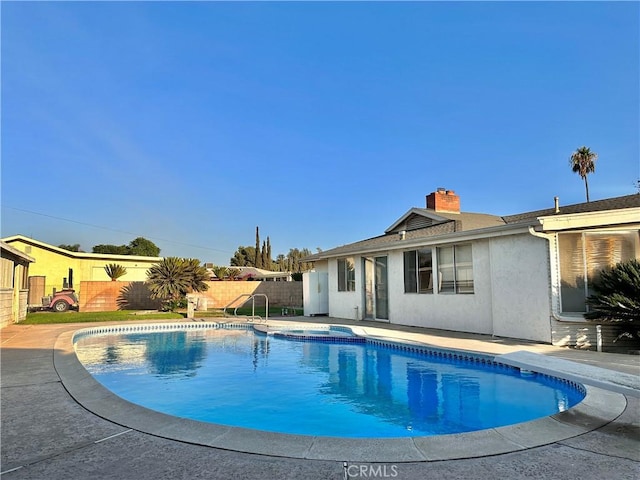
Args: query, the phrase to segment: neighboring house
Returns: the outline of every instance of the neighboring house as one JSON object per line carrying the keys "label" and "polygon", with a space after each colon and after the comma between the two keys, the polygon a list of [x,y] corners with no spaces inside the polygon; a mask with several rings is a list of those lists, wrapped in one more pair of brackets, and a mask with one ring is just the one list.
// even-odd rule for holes
{"label": "neighboring house", "polygon": [[412,208],[390,226],[383,235],[318,253],[304,259],[315,263],[315,271],[328,275],[328,315],[338,318],[378,320],[391,323],[484,334],[590,348],[596,346],[599,328],[583,319],[591,279],[597,271],[618,262],[640,257],[640,194],[566,206],[553,208],[504,217],[482,214],[460,212],[460,198],[452,191],[439,189],[426,197],[426,208]]}
{"label": "neighboring house", "polygon": [[[240,273],[237,279],[242,280],[271,281],[292,281],[292,277],[290,272],[280,272],[270,271],[249,266],[230,266],[225,268],[238,270]],[[211,280],[216,280],[217,278],[213,271],[213,263],[205,263],[205,266],[211,275]]]}
{"label": "neighboring house", "polygon": [[78,288],[81,281],[106,281],[110,280],[104,268],[108,264],[119,264],[126,268],[127,272],[120,280],[129,282],[134,281],[145,281],[148,269],[154,264],[162,261],[162,257],[154,257],[76,252],[69,251],[22,235],[16,235],[1,239],[15,249],[25,253],[35,260],[29,271],[30,287],[30,304],[36,304],[40,302],[40,297],[52,293],[63,288]]}
{"label": "neighboring house", "polygon": [[247,279],[262,281],[290,281],[292,280],[290,272],[278,272],[261,269],[255,267],[239,266],[230,267],[241,271],[239,278],[243,280],[249,280]]}
{"label": "neighboring house", "polygon": [[4,327],[11,324],[25,319],[27,311],[27,299],[28,295],[27,282],[30,263],[34,262],[34,258],[26,254],[6,243],[0,241],[0,328]]}

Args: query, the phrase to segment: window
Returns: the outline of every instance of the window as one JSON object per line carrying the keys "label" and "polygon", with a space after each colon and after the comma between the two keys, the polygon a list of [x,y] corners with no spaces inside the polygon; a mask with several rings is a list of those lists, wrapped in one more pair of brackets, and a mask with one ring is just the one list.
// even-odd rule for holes
{"label": "window", "polygon": [[338,291],[355,291],[355,272],[354,261],[352,257],[338,260]]}
{"label": "window", "polygon": [[458,245],[454,246],[437,248],[438,269],[439,279],[439,292],[444,293],[456,293],[461,294],[474,293],[472,250],[472,245]]}
{"label": "window", "polygon": [[405,293],[433,293],[433,279],[432,256],[431,248],[417,250],[404,252],[404,283]]}
{"label": "window", "polygon": [[561,308],[563,313],[583,313],[587,311],[586,298],[591,294],[590,285],[601,270],[621,262],[640,257],[639,235],[640,231],[632,230],[633,231],[603,232],[582,232],[562,233],[558,234],[558,249],[560,269],[560,286]]}

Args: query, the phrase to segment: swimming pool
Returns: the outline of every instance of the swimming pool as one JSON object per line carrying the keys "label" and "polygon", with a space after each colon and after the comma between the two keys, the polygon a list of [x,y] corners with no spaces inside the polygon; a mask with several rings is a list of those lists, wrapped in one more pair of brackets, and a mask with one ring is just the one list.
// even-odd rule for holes
{"label": "swimming pool", "polygon": [[[584,398],[584,390],[578,385],[543,375],[529,374],[494,362],[488,357],[371,340],[361,343],[326,341],[299,341],[295,338],[258,334],[249,326],[240,325],[235,328],[184,328],[155,331],[149,327],[114,332],[91,329],[75,336],[75,345],[78,358],[99,382],[124,399],[151,409],[180,417],[218,424],[291,434],[361,438],[413,437],[466,432],[522,422],[564,411]],[[331,336],[323,329],[315,329],[317,336],[353,338],[348,331]]]}

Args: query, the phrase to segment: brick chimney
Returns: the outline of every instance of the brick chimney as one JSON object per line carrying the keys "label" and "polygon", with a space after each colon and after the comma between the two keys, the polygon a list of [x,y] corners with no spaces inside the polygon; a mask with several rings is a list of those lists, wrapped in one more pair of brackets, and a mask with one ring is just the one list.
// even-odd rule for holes
{"label": "brick chimney", "polygon": [[453,191],[442,188],[438,188],[436,191],[426,196],[426,208],[431,209],[437,212],[456,213],[460,213],[460,197]]}

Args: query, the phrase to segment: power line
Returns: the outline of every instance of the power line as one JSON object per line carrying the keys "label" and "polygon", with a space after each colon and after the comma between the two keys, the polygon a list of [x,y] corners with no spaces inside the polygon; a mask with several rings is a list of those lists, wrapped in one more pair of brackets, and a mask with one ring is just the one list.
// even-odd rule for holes
{"label": "power line", "polygon": [[[129,235],[133,235],[135,237],[142,236],[136,233],[88,223],[42,213],[5,205],[1,207],[13,210],[36,215],[86,226]],[[150,236],[145,238],[149,238],[158,241],[166,242],[178,245],[226,253],[232,253],[232,252],[225,250],[191,244],[177,241]]]}

